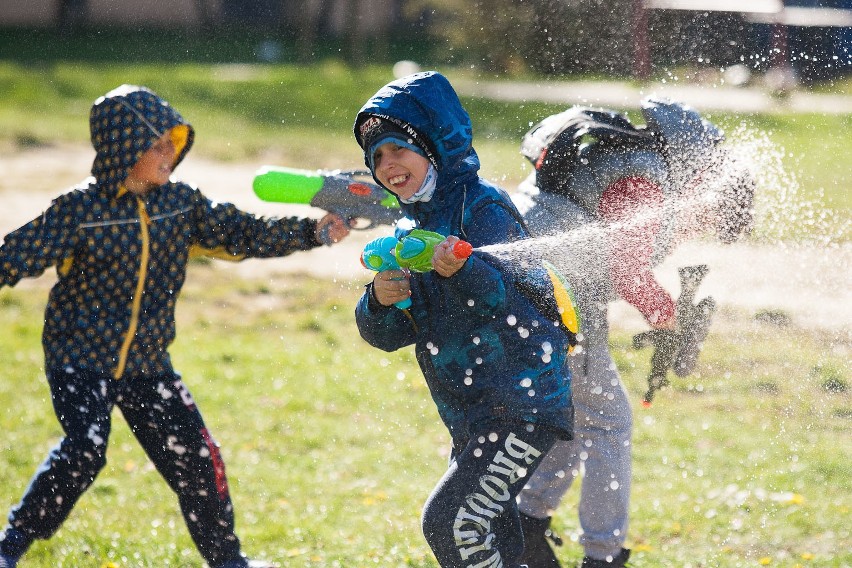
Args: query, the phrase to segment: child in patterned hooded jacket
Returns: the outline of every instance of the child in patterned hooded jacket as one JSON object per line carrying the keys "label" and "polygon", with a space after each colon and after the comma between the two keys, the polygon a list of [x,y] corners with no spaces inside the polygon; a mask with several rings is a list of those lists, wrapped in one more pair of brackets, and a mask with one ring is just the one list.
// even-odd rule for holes
{"label": "child in patterned hooded jacket", "polygon": [[[573,335],[562,319],[545,269],[532,262],[517,269],[480,249],[467,259],[457,259],[451,250],[461,237],[477,248],[522,239],[527,235],[521,218],[505,192],[478,177],[479,160],[472,146],[471,122],[450,83],[439,73],[425,72],[402,78],[383,87],[363,107],[356,117],[355,134],[375,179],[396,196],[411,225],[448,236],[433,255],[434,272],[410,274],[396,269],[377,273],[356,306],[356,321],[363,339],[376,347],[390,352],[414,344],[416,357],[453,444],[450,467],[427,501],[422,518],[423,533],[442,568],[472,566],[517,568],[524,545],[515,497],[555,440],[572,438],[570,379],[564,364]],[[410,296],[412,307],[402,310],[393,305]]]}
{"label": "child in patterned hooded jacket", "polygon": [[59,277],[51,290],[44,321],[45,368],[53,405],[65,435],[36,473],[19,504],[12,509],[0,548],[0,568],[12,568],[34,540],[52,537],[105,464],[113,407],[118,405],[136,438],[178,498],[189,532],[205,561],[214,568],[268,565],[246,560],[234,529],[234,514],[221,454],[181,377],[173,369],[167,349],[175,335],[174,311],[190,256],[204,253],[232,260],[254,257],[277,257],[342,240],[350,231],[344,219],[330,214],[319,220],[293,218],[265,219],[243,212],[228,203],[213,203],[192,186],[169,178],[190,149],[195,130],[167,103],[147,88],[124,85],[99,98],[91,108],[91,141],[97,153],[92,168],[93,177],[56,199],[42,215],[6,236],[0,250],[0,286],[14,286],[21,278],[38,276],[54,265]]}

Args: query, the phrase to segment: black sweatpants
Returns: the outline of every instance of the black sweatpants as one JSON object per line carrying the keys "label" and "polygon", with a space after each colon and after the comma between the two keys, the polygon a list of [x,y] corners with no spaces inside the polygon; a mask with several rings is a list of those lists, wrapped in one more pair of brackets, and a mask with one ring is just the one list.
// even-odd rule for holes
{"label": "black sweatpants", "polygon": [[557,438],[553,432],[526,424],[511,424],[483,430],[466,442],[456,446],[456,453],[447,472],[433,491],[424,508],[422,524],[425,537],[442,568],[517,568],[523,551],[523,540],[516,497]]}
{"label": "black sweatpants", "polygon": [[30,538],[47,539],[55,533],[106,463],[106,453],[111,427],[111,413],[114,405],[120,408],[131,430],[157,469],[177,496],[190,533],[202,556],[212,567],[239,556],[240,543],[234,532],[234,516],[223,462],[217,445],[209,433],[189,392],[177,374],[148,377],[125,377],[119,380],[68,368],[50,370],[47,375],[54,408],[65,435],[36,473],[19,504],[9,514],[9,523]]}

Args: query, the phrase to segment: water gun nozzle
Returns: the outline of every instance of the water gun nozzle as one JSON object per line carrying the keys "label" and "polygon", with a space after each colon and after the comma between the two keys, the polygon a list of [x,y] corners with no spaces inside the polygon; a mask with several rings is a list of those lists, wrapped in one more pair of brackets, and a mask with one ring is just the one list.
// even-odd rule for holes
{"label": "water gun nozzle", "polygon": [[468,241],[460,240],[454,245],[453,249],[453,253],[457,258],[461,259],[470,257],[473,251],[473,247]]}

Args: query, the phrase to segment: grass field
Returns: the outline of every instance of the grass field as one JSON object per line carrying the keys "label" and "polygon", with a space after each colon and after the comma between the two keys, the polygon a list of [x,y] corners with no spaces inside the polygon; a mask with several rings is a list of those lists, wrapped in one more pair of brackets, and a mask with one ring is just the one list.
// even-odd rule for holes
{"label": "grass field", "polygon": [[[447,439],[410,350],[385,355],[359,340],[351,313],[362,282],[337,282],[290,275],[261,280],[240,280],[211,264],[194,264],[178,310],[179,331],[172,355],[224,451],[241,537],[248,554],[276,560],[286,567],[437,567],[418,529],[421,505],[446,467]],[[695,374],[661,393],[650,411],[639,407],[650,354],[630,348],[630,333],[616,325],[613,335],[614,353],[635,407],[635,472],[629,541],[635,567],[852,567],[852,403],[849,338],[821,330],[797,327],[780,313],[722,307]],[[386,67],[349,68],[332,60],[312,66],[174,61],[118,63],[109,59],[67,61],[58,53],[45,59],[0,58],[0,152],[60,142],[86,143],[88,111],[93,99],[121,83],[145,83],[170,100],[198,129],[197,153],[221,161],[258,160],[307,167],[349,167],[361,163],[350,129],[356,109],[391,76]],[[191,543],[174,500],[116,412],[107,467],[53,540],[36,544],[21,566],[90,568],[197,567],[202,563]],[[36,467],[61,435],[50,405],[39,336],[49,276],[0,291],[0,513],[16,503]],[[827,213],[835,236],[848,243],[852,195],[848,155],[852,155],[852,117],[814,114],[761,116],[713,115],[729,133],[742,128],[766,135],[780,150],[784,169],[795,174],[800,200],[809,201],[809,215]],[[530,123],[562,107],[464,99],[476,123],[477,146],[487,175],[511,187],[525,175],[517,144]],[[558,552],[568,567],[580,559],[575,487],[553,523],[568,541]],[[775,220],[795,227],[763,227],[756,239],[815,237],[795,201]]]}
{"label": "grass field", "polygon": [[[173,349],[174,360],[221,445],[228,466],[239,529],[247,553],[274,559],[289,567],[436,566],[418,529],[421,505],[446,466],[447,438],[409,349],[389,355],[370,348],[358,338],[351,313],[361,283],[337,283],[290,275],[263,281],[229,279],[213,265],[194,265],[179,308],[179,338]],[[630,349],[630,335],[616,330],[613,341],[617,362],[635,406],[635,471],[629,544],[637,567],[675,566],[712,567],[776,566],[845,567],[852,563],[852,478],[850,474],[852,398],[848,381],[848,347],[833,336],[787,326],[781,318],[722,310],[695,375],[662,392],[649,411],[639,406],[650,354]],[[26,567],[151,567],[200,565],[174,500],[117,413],[106,468],[54,539],[36,544],[27,557]],[[37,466],[60,435],[43,377],[39,330],[49,276],[20,288],[0,290],[0,365],[4,370],[0,395],[3,458],[0,462],[0,510],[14,504]],[[568,543],[558,551],[568,567],[579,558],[575,487],[554,520]]]}

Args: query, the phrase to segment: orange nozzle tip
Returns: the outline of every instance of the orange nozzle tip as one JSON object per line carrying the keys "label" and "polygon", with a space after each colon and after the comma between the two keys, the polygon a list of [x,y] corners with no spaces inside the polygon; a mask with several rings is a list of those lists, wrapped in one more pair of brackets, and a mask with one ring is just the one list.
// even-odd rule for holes
{"label": "orange nozzle tip", "polygon": [[466,241],[460,240],[454,245],[453,250],[454,255],[459,259],[464,258],[468,258],[471,256],[473,249],[472,245]]}
{"label": "orange nozzle tip", "polygon": [[642,402],[642,406],[645,408],[650,408],[652,404],[651,402],[647,400],[643,400]]}

